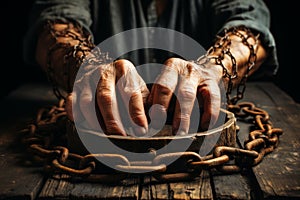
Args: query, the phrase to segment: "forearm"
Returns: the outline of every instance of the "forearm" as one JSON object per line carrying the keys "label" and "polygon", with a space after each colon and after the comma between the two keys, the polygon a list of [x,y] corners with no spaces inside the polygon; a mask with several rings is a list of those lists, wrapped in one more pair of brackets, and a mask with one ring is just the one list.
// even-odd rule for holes
{"label": "forearm", "polygon": [[45,24],[39,36],[36,49],[36,60],[48,77],[55,87],[59,87],[68,92],[72,90],[73,85],[76,75],[78,69],[83,59],[91,50],[94,46],[91,41],[88,33],[83,32],[83,30],[80,26],[69,23],[58,23],[50,22]]}
{"label": "forearm", "polygon": [[267,57],[267,52],[262,45],[258,34],[254,34],[244,27],[243,29],[231,29],[216,41],[215,45],[208,50],[207,55],[211,62],[215,64],[220,65],[223,69],[223,79],[227,86],[227,95],[230,95],[232,89],[238,87],[237,96],[229,103],[236,103],[236,101],[242,98],[247,77],[254,73],[261,65]]}

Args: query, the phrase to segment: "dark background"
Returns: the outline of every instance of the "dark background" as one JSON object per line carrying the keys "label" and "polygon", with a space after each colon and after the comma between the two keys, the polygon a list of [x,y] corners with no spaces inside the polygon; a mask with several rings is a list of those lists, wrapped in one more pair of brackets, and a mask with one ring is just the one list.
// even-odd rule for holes
{"label": "dark background", "polygon": [[[27,21],[31,6],[33,0],[27,0],[25,1],[3,1],[2,6],[3,4],[1,15],[1,57],[2,59],[0,85],[0,98],[4,97],[24,83],[35,81],[43,83],[48,81],[40,69],[32,66],[28,66],[23,63],[22,56],[22,39],[27,27]],[[265,0],[265,1],[271,12],[271,30],[275,38],[277,44],[280,67],[278,73],[274,78],[274,83],[289,94],[296,102],[300,103],[300,93],[298,90],[300,79],[298,73],[300,66],[300,55],[296,54],[299,52],[299,34],[297,30],[298,28],[299,11],[292,0],[285,1],[271,0]]]}

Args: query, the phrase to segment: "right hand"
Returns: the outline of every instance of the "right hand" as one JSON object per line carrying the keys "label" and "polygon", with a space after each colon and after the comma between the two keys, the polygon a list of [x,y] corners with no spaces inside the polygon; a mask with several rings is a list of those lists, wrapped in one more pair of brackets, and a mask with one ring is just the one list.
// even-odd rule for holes
{"label": "right hand", "polygon": [[[89,70],[74,82],[74,89],[72,93],[68,95],[67,99],[66,108],[69,119],[79,121],[86,121],[88,127],[95,130],[100,124],[103,131],[108,135],[119,135],[126,136],[128,131],[127,129],[127,123],[124,127],[124,120],[128,122],[136,136],[141,136],[147,133],[148,129],[148,122],[145,112],[144,105],[149,94],[149,90],[143,80],[137,72],[134,66],[129,60],[121,59],[109,64],[96,67],[97,71],[94,66],[88,66],[93,70]],[[95,100],[100,116],[96,117],[93,114],[92,109],[94,109],[93,100]],[[118,97],[117,93],[119,93],[122,100],[118,100]],[[125,108],[125,113],[119,109],[121,108]],[[95,85],[96,91],[92,90]],[[77,107],[72,109],[72,105]]]}

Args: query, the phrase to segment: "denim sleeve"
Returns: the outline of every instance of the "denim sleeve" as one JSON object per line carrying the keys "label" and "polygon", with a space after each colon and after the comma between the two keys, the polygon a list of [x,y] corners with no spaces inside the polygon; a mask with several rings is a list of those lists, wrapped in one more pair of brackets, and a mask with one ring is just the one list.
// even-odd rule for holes
{"label": "denim sleeve", "polygon": [[40,25],[47,20],[56,20],[67,21],[69,20],[76,21],[83,27],[88,31],[91,32],[90,29],[92,22],[90,11],[90,4],[89,0],[34,0],[28,21],[28,28],[23,39],[23,59],[26,64],[32,65],[36,65],[35,56],[35,50],[38,37],[37,31]]}
{"label": "denim sleeve", "polygon": [[232,27],[237,26],[244,25],[251,29],[256,31],[260,33],[261,38],[263,45],[267,50],[269,54],[268,58],[264,64],[263,69],[259,69],[264,75],[268,76],[272,76],[276,74],[278,70],[279,65],[277,55],[276,45],[275,40],[270,30],[270,23],[271,17],[270,12],[263,0],[230,0],[232,1],[224,0],[215,0],[210,3],[211,22],[213,25],[213,32],[217,34],[221,32],[223,29]]}

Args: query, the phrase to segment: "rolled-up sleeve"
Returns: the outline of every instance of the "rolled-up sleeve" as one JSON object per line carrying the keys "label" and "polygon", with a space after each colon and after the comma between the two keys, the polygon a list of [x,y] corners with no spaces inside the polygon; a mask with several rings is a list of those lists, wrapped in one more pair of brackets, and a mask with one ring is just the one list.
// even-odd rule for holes
{"label": "rolled-up sleeve", "polygon": [[38,28],[47,20],[51,20],[70,21],[75,21],[88,31],[91,32],[90,27],[92,23],[90,11],[90,4],[89,0],[37,0],[33,2],[32,9],[30,13],[28,24],[28,28],[26,33],[23,39],[23,59],[25,63],[32,65],[36,65],[35,56],[35,50],[38,37]]}
{"label": "rolled-up sleeve", "polygon": [[260,33],[260,37],[263,45],[267,50],[269,54],[268,58],[264,64],[264,69],[259,70],[265,74],[263,75],[271,76],[277,73],[279,65],[277,57],[277,53],[275,40],[270,30],[270,23],[271,17],[270,12],[263,0],[230,0],[232,1],[224,0],[214,0],[216,1],[211,1],[210,8],[211,17],[210,17],[213,28],[212,32],[218,34],[224,30],[224,29],[243,25],[255,31]]}

